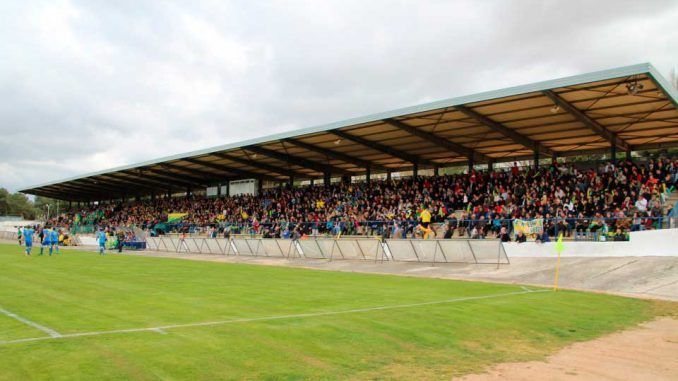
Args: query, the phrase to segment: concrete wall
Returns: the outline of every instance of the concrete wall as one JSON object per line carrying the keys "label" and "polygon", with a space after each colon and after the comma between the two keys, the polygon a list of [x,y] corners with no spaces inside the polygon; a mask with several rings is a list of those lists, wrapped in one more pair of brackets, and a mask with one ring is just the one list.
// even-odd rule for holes
{"label": "concrete wall", "polygon": [[[624,242],[565,242],[562,257],[626,257],[659,256],[678,256],[678,229],[665,229],[630,233],[630,241]],[[556,257],[555,242],[540,244],[532,242],[519,244],[512,242],[504,245],[505,250],[509,258],[514,257]]]}
{"label": "concrete wall", "polygon": [[[653,256],[678,257],[678,229],[665,229],[631,233],[630,241],[624,242],[565,242],[562,256],[566,258],[585,257],[591,258],[610,257],[648,257]],[[532,242],[519,244],[513,242],[502,245],[508,258],[547,258],[556,256],[555,247],[555,242],[540,244]],[[464,243],[464,240],[441,240],[439,244],[450,247],[451,253],[461,252],[463,249],[456,249],[455,244]],[[78,244],[97,246],[95,238],[89,235],[79,236]],[[0,239],[16,239],[16,232],[0,232]],[[417,240],[417,246],[435,244],[435,241],[425,241]],[[473,240],[472,244],[494,243],[499,244],[495,241]],[[149,249],[158,249],[151,244],[158,238],[149,238]],[[372,243],[377,242],[373,239],[363,239],[363,241]],[[388,248],[391,253],[387,258],[393,255],[392,251],[398,247]],[[403,253],[399,253],[394,259],[401,259]],[[370,259],[374,253],[372,249],[369,249]],[[418,262],[421,254],[416,256]],[[441,262],[447,262],[440,257]],[[197,241],[205,241],[204,238]],[[490,252],[495,253],[496,249]]]}

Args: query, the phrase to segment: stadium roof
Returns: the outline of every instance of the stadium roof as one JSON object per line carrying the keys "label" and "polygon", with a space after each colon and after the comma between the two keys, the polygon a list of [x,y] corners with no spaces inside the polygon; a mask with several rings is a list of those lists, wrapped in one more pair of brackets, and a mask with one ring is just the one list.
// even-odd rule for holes
{"label": "stadium roof", "polygon": [[176,155],[96,172],[27,188],[20,192],[73,201],[99,200],[201,188],[230,180],[253,178],[278,181],[297,179],[321,178],[327,175],[357,175],[384,172],[458,165],[471,161],[475,163],[495,162],[538,157],[566,156],[590,153],[610,152],[612,146],[625,151],[678,146],[678,94],[651,64],[645,63],[508,88],[434,102],[342,121]]}

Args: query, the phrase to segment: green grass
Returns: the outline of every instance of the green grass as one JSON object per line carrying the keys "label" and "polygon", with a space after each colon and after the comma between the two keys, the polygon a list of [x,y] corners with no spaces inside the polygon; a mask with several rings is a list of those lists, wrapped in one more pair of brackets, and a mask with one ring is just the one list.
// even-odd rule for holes
{"label": "green grass", "polygon": [[[647,320],[656,313],[652,302],[598,294],[565,291],[524,294],[423,306],[332,315],[168,329],[165,334],[154,332],[123,333],[18,343],[0,344],[0,380],[65,379],[99,380],[114,379],[146,380],[173,379],[204,380],[238,379],[442,379],[479,370],[498,362],[539,359],[570,343],[585,340]],[[60,256],[22,257],[18,246],[0,245],[0,307],[64,334],[244,318],[330,311],[519,292],[520,286],[338,272],[115,255],[101,257],[93,253],[64,250]],[[43,332],[0,314],[0,342],[47,335]]]}

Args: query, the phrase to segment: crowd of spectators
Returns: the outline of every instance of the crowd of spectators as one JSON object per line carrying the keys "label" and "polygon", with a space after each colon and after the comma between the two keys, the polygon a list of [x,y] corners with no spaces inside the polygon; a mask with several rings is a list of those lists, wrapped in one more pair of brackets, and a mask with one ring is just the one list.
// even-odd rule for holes
{"label": "crowd of spectators", "polygon": [[[572,163],[561,163],[554,160],[549,166],[520,168],[516,165],[491,171],[473,171],[469,173],[404,179],[269,189],[257,196],[250,195],[210,198],[202,196],[179,197],[97,205],[64,214],[52,222],[62,226],[86,223],[110,228],[135,226],[154,234],[170,231],[186,232],[203,231],[212,236],[254,232],[266,237],[290,237],[325,234],[361,235],[374,234],[400,238],[427,234],[428,226],[421,228],[422,214],[430,215],[432,233],[439,237],[467,236],[473,238],[484,238],[489,235],[508,239],[513,219],[544,219],[542,236],[547,239],[562,231],[566,236],[605,230],[617,234],[657,227],[664,213],[665,198],[674,188],[678,179],[678,159],[662,158],[649,160],[641,164],[628,160],[614,164],[609,162],[585,169]],[[187,213],[179,223],[167,224],[168,213]]]}

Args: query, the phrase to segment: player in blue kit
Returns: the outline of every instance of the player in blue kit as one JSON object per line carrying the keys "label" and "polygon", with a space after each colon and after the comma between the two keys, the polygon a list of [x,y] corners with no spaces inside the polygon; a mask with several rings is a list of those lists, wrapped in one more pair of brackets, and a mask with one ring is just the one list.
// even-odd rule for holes
{"label": "player in blue kit", "polygon": [[29,255],[30,257],[32,248],[34,231],[30,226],[26,226],[23,231],[24,242],[25,246],[25,252],[28,257]]}
{"label": "player in blue kit", "polygon": [[56,253],[59,254],[59,234],[58,230],[56,228],[52,229],[50,236],[51,236],[50,256],[53,248],[57,249],[56,250]]}
{"label": "player in blue kit", "polygon": [[106,234],[103,229],[100,229],[97,236],[98,241],[99,245],[99,254],[104,256],[105,252],[105,246],[107,239]]}
{"label": "player in blue kit", "polygon": [[44,255],[44,248],[47,247],[49,248],[49,255],[53,254],[52,253],[51,240],[51,230],[46,226],[42,229],[41,234],[41,240],[40,255]]}

